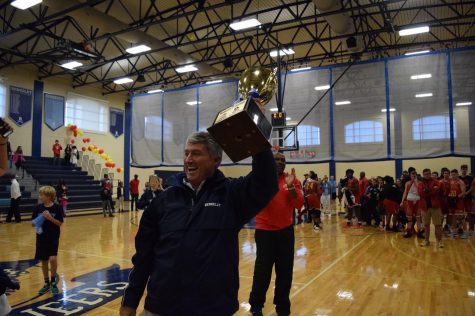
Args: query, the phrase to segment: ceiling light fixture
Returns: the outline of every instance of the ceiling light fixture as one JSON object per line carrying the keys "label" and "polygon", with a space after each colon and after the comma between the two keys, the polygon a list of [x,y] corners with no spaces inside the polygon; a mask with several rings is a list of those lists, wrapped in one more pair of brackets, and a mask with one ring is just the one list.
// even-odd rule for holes
{"label": "ceiling light fixture", "polygon": [[185,103],[190,106],[194,106],[203,103],[200,101],[190,101]]}
{"label": "ceiling light fixture", "polygon": [[250,19],[236,22],[231,23],[230,26],[232,29],[236,31],[254,27],[260,26],[261,24],[258,20],[253,18],[254,19]]}
{"label": "ceiling light fixture", "polygon": [[[280,52],[280,56],[286,55],[290,55],[295,53],[296,52],[292,49],[291,48],[287,49],[283,49],[279,51]],[[270,53],[271,58],[272,57],[276,57],[278,56],[278,51],[276,50],[272,51]]]}
{"label": "ceiling light fixture", "polygon": [[128,83],[133,82],[133,79],[126,77],[124,78],[120,78],[113,81],[116,84],[124,84]]}
{"label": "ceiling light fixture", "polygon": [[150,94],[158,93],[165,92],[161,89],[154,89],[156,90],[151,90],[146,93]]}
{"label": "ceiling light fixture", "polygon": [[320,86],[317,86],[313,89],[317,91],[328,90],[330,87],[330,85],[324,85]]}
{"label": "ceiling light fixture", "polygon": [[72,70],[75,68],[82,66],[83,64],[79,62],[75,61],[70,61],[72,62],[68,62],[60,65],[61,67]]}
{"label": "ceiling light fixture", "polygon": [[416,27],[404,29],[400,30],[399,33],[400,36],[406,36],[418,34],[425,33],[429,32],[430,30],[429,26],[423,26],[419,27]]}
{"label": "ceiling light fixture", "polygon": [[[397,110],[394,108],[390,108],[389,110],[390,112],[394,112]],[[380,110],[382,111],[380,112],[386,113],[387,111],[387,109],[385,108]]]}
{"label": "ceiling light fixture", "polygon": [[180,73],[184,73],[193,71],[197,71],[199,69],[197,68],[193,65],[185,65],[187,66],[183,66],[181,67],[175,68],[176,72]]}
{"label": "ceiling light fixture", "polygon": [[429,50],[423,50],[421,51],[408,52],[404,54],[406,55],[404,56],[408,56],[422,54],[428,53],[431,51]]}
{"label": "ceiling light fixture", "polygon": [[25,10],[42,2],[42,0],[18,0],[11,2],[11,5],[19,9],[24,10]]}
{"label": "ceiling light fixture", "polygon": [[311,67],[302,67],[300,68],[296,68],[289,70],[292,72],[297,72],[311,69]]}
{"label": "ceiling light fixture", "polygon": [[126,52],[130,54],[137,54],[151,50],[152,49],[148,46],[144,45],[140,45],[132,47],[126,49]]}
{"label": "ceiling light fixture", "polygon": [[433,95],[433,93],[422,93],[420,94],[416,94],[415,97],[417,98],[432,97]]}
{"label": "ceiling light fixture", "polygon": [[213,84],[220,83],[223,81],[221,80],[213,80],[211,81],[207,81],[206,84]]}
{"label": "ceiling light fixture", "polygon": [[347,100],[343,101],[339,101],[335,102],[335,105],[347,105],[351,104],[351,101]]}
{"label": "ceiling light fixture", "polygon": [[433,76],[430,74],[422,74],[418,75],[413,75],[409,78],[412,80],[425,79],[430,78]]}
{"label": "ceiling light fixture", "polygon": [[472,105],[472,102],[460,102],[456,103],[456,106],[468,106]]}

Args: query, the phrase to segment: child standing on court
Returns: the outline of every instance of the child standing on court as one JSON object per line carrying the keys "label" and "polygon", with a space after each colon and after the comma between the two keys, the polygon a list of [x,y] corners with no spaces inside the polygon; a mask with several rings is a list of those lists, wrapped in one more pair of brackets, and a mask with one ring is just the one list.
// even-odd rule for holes
{"label": "child standing on court", "polygon": [[[57,254],[59,245],[60,227],[63,223],[63,210],[58,204],[54,203],[56,196],[56,190],[50,186],[44,186],[39,189],[39,197],[42,203],[38,205],[36,209],[33,213],[32,219],[34,220],[38,217],[42,216],[44,220],[39,233],[37,229],[35,258],[41,261],[43,274],[45,283],[43,287],[38,291],[40,295],[47,293],[51,289],[52,294],[58,294],[59,290],[57,286],[58,279],[57,272]],[[49,269],[51,272],[51,278],[49,278]]]}

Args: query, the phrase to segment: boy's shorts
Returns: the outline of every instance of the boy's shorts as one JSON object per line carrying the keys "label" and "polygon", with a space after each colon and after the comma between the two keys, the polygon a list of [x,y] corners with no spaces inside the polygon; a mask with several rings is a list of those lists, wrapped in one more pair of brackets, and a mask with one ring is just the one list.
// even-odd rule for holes
{"label": "boy's shorts", "polygon": [[59,240],[51,240],[41,239],[41,240],[37,238],[36,246],[35,259],[40,260],[48,260],[50,256],[57,256],[59,244]]}

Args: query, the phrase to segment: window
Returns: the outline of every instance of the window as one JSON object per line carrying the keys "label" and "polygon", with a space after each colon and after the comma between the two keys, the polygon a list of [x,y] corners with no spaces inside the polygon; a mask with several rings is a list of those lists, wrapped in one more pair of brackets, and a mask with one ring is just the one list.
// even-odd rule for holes
{"label": "window", "polygon": [[302,125],[297,127],[297,137],[299,144],[299,146],[305,146],[320,145],[320,129],[318,126],[306,125]]}
{"label": "window", "polygon": [[107,102],[100,100],[74,94],[69,94],[66,101],[65,124],[73,124],[86,131],[102,133],[106,133],[108,130],[108,109]]}
{"label": "window", "polygon": [[[152,140],[160,140],[162,135],[162,131],[161,127],[162,123],[162,116],[145,116],[145,139]],[[172,137],[172,128],[171,123],[164,119],[164,127],[163,131],[164,135],[164,141],[170,141]]]}
{"label": "window", "polygon": [[0,84],[0,117],[5,117],[6,115],[6,103],[7,105],[6,98],[6,87],[4,84]]}
{"label": "window", "polygon": [[383,142],[384,137],[383,128],[383,123],[376,121],[364,120],[366,121],[360,121],[354,122],[345,126],[345,144],[370,143],[378,143]]}
{"label": "window", "polygon": [[[413,140],[416,141],[433,140],[450,139],[450,117],[447,115],[437,115],[435,116],[429,116],[423,117],[412,122],[412,130]],[[456,121],[454,117],[454,138],[456,138]]]}

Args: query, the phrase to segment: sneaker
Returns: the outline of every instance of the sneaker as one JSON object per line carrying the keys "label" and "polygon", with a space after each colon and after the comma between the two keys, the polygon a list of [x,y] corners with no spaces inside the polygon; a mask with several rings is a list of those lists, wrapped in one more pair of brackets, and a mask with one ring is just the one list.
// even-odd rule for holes
{"label": "sneaker", "polygon": [[53,295],[59,294],[59,292],[60,292],[56,282],[52,282],[51,285],[51,291]]}
{"label": "sneaker", "polygon": [[419,245],[422,247],[428,247],[430,244],[431,243],[427,240],[425,240]]}
{"label": "sneaker", "polygon": [[443,228],[444,233],[445,232],[449,232],[450,230],[449,226],[447,225],[449,224],[445,224]]}
{"label": "sneaker", "polygon": [[348,221],[346,225],[346,227],[349,227],[347,228],[351,227],[351,221]]}
{"label": "sneaker", "polygon": [[412,233],[408,232],[406,232],[403,236],[403,238],[411,238],[412,237]]}
{"label": "sneaker", "polygon": [[440,242],[437,242],[437,247],[440,248],[444,248],[444,245],[442,241],[438,241]]}
{"label": "sneaker", "polygon": [[109,217],[113,217],[115,216],[111,213],[110,212]]}
{"label": "sneaker", "polygon": [[420,239],[424,239],[425,237],[424,236],[424,232],[423,231],[419,231],[418,233],[417,231],[417,238]]}
{"label": "sneaker", "polygon": [[320,230],[320,226],[318,224],[314,224],[313,227],[313,228],[315,231],[319,231]]}
{"label": "sneaker", "polygon": [[459,227],[457,231],[458,234],[461,235],[464,233],[463,229]]}
{"label": "sneaker", "polygon": [[463,239],[468,239],[469,238],[469,234],[467,232],[463,232],[465,233],[461,234],[460,238]]}
{"label": "sneaker", "polygon": [[50,283],[48,282],[46,282],[42,288],[38,291],[39,295],[42,295],[46,293],[50,290]]}

